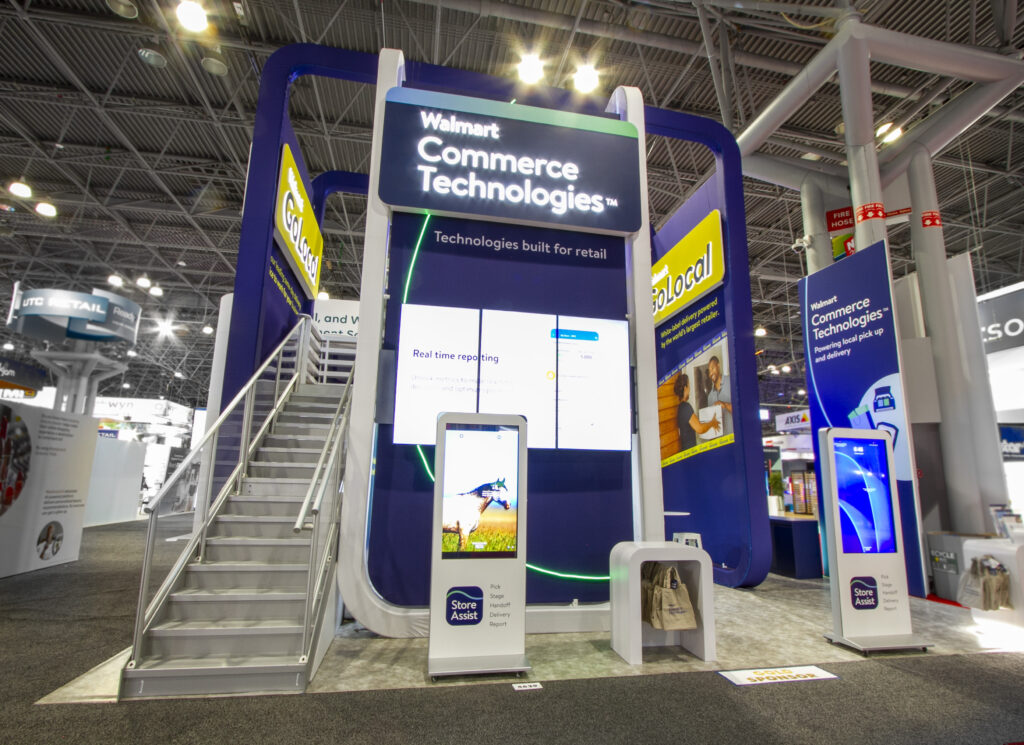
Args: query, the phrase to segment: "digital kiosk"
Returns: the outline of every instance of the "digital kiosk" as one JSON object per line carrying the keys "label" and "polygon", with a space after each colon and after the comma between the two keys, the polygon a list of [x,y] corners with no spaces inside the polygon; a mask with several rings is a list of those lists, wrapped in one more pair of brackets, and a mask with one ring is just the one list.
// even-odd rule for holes
{"label": "digital kiosk", "polygon": [[481,673],[521,672],[530,669],[525,653],[527,432],[525,418],[514,415],[444,413],[437,420],[431,574],[428,673],[432,677]]}
{"label": "digital kiosk", "polygon": [[901,524],[899,502],[896,497],[891,433],[887,430],[836,428],[821,428],[819,432],[825,511],[826,535],[833,616],[833,631],[825,635],[830,641],[867,653],[871,651],[916,648],[925,649],[930,645],[912,632],[906,569],[901,538],[898,528]]}

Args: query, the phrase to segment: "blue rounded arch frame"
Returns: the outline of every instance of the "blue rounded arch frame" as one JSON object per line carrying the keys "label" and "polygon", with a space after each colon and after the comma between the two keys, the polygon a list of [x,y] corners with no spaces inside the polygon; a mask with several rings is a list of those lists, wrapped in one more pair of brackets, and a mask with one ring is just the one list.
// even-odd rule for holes
{"label": "blue rounded arch frame", "polygon": [[[294,44],[275,51],[265,63],[262,74],[247,177],[222,401],[231,400],[295,321],[296,314],[273,285],[270,270],[273,262],[282,260],[273,239],[274,202],[282,144],[289,143],[305,182],[312,185],[311,197],[318,220],[322,221],[329,196],[337,192],[367,194],[369,176],[345,171],[327,171],[310,180],[288,113],[289,86],[300,76],[312,75],[376,85],[378,55],[307,44]],[[721,209],[727,257],[727,278],[723,285],[724,324],[732,360],[754,360],[754,348],[740,152],[731,133],[713,120],[645,105],[646,133],[702,144],[715,156],[716,172],[654,236],[654,260],[669,249],[712,209]],[[704,499],[700,529],[706,546],[731,540],[730,561],[714,567],[715,582],[728,586],[756,586],[766,577],[771,559],[771,542],[763,483],[756,369],[751,364],[734,366],[734,389],[740,407],[734,418],[736,441],[729,451],[728,474],[741,485],[736,496],[747,508],[741,515],[705,496],[715,473],[692,485],[690,501]],[[606,101],[555,88],[522,85],[515,81],[410,60],[405,66],[406,86],[435,91],[602,116]],[[604,575],[575,573],[572,567],[532,568],[570,581],[605,580]],[[666,510],[676,511],[682,503],[668,492],[677,488],[666,473]],[[667,535],[675,530],[672,517],[666,517]],[[313,302],[306,299],[300,311],[309,314]],[[720,457],[714,468],[724,467]]]}

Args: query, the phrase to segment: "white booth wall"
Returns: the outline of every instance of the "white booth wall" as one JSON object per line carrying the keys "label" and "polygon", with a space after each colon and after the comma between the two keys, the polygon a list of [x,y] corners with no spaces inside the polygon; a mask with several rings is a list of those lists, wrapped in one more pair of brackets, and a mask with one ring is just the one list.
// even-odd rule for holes
{"label": "white booth wall", "polygon": [[131,521],[139,518],[140,498],[140,488],[146,451],[146,445],[141,442],[99,437],[97,441],[85,510],[84,527]]}

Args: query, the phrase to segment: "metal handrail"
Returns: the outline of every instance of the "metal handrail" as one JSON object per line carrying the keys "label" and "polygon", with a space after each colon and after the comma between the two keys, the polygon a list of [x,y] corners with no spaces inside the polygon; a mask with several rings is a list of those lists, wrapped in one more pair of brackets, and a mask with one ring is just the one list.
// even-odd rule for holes
{"label": "metal handrail", "polygon": [[[350,376],[346,383],[334,415],[323,447],[313,472],[310,484],[293,528],[293,532],[299,532],[304,528],[310,509],[314,494],[317,490],[318,481],[324,468],[325,460],[329,456],[329,451],[333,452],[335,441],[335,435],[341,414],[345,407],[348,399],[352,377]],[[324,489],[320,488],[320,497],[317,502],[321,501]],[[347,411],[345,417],[347,421]]]}
{"label": "metal handrail", "polygon": [[[137,661],[143,635],[180,575],[198,547],[202,556],[208,526],[234,486],[241,483],[248,461],[263,434],[269,429],[304,370],[298,365],[283,392],[277,392],[280,377],[281,355],[286,346],[296,338],[301,350],[303,338],[313,327],[312,317],[302,313],[299,321],[289,332],[231,401],[200,441],[190,452],[157,494],[144,508],[149,517],[130,660],[127,667],[133,668]],[[244,398],[246,403],[238,463],[211,504],[207,494],[197,504],[199,530],[195,530],[151,602],[146,602],[149,586],[149,578],[156,539],[157,508],[206,445],[218,435],[221,427]],[[278,362],[275,380],[275,404],[254,438],[248,444],[245,439],[251,426],[252,400],[249,395],[274,360]]]}

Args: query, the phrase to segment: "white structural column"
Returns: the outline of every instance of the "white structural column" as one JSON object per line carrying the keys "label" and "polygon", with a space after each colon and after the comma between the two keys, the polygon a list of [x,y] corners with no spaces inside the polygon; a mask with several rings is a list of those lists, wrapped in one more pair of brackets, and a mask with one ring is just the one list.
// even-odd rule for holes
{"label": "white structural column", "polygon": [[[961,334],[962,324],[957,318],[946,262],[946,252],[931,156],[925,147],[918,145],[911,156],[907,174],[910,187],[910,238],[916,263],[926,330],[931,341],[942,421],[939,425],[939,439],[942,444],[942,467],[945,478],[953,530],[964,533],[980,533],[986,530],[985,512],[987,503],[1005,502],[1007,497],[1000,456],[987,369],[980,334]],[[977,327],[977,299],[966,309],[975,319],[970,331]]]}
{"label": "white structural column", "polygon": [[859,36],[852,36],[841,48],[838,55],[838,64],[852,202],[855,218],[855,243],[859,250],[886,238],[883,201],[875,142],[870,80],[869,49],[867,41]]}
{"label": "white structural column", "polygon": [[827,229],[825,217],[824,194],[820,185],[814,179],[807,177],[801,185],[800,191],[803,227],[806,238],[808,242],[806,248],[807,274],[811,274],[832,264],[831,243]]}
{"label": "white structural column", "polygon": [[632,361],[636,370],[637,453],[633,461],[639,468],[639,495],[634,495],[634,502],[639,501],[643,540],[665,540],[664,507],[660,458],[660,438],[658,418],[656,359],[654,317],[651,302],[651,248],[647,182],[644,108],[642,93],[634,87],[619,87],[614,91],[607,108],[634,125],[638,132],[641,220],[640,230],[626,240],[627,308],[630,329]]}

